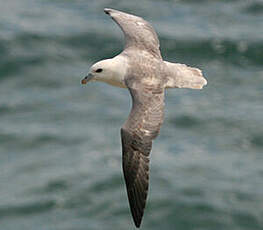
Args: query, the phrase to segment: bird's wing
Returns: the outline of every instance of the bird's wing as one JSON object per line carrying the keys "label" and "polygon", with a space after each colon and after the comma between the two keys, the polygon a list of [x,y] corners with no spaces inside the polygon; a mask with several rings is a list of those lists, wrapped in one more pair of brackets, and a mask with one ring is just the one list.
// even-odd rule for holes
{"label": "bird's wing", "polygon": [[105,8],[104,11],[105,13],[110,15],[115,22],[119,25],[123,32],[125,36],[125,49],[129,48],[133,48],[147,51],[156,57],[161,58],[161,56],[159,48],[159,42],[158,37],[152,26],[146,21],[143,18],[126,13],[117,10]]}
{"label": "bird's wing", "polygon": [[164,116],[164,89],[140,83],[138,84],[129,83],[127,85],[133,100],[131,111],[127,121],[126,121],[121,130],[123,161],[123,169],[131,212],[135,223],[136,227],[140,226],[145,207],[148,190],[149,180],[149,157],[152,145],[152,140],[158,135]]}

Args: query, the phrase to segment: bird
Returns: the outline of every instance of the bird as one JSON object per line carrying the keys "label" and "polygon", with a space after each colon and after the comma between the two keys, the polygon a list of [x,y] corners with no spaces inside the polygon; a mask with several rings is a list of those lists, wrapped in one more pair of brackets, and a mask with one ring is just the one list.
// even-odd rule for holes
{"label": "bird", "polygon": [[169,88],[181,88],[202,89],[207,83],[207,82],[200,69],[191,67],[184,64],[174,63],[163,60],[160,50],[160,45],[158,37],[153,27],[145,20],[141,17],[114,9],[106,8],[103,11],[112,18],[121,29],[124,34],[125,42],[123,51],[115,57],[99,61],[91,66],[87,75],[81,81],[82,85],[94,81],[98,81],[106,83],[116,87],[124,88],[129,90],[132,100],[131,110],[128,118],[121,128],[122,158],[122,165],[130,209],[136,228],[140,227],[146,203],[149,186],[150,153],[152,148],[152,142],[158,135],[164,119],[165,91]]}

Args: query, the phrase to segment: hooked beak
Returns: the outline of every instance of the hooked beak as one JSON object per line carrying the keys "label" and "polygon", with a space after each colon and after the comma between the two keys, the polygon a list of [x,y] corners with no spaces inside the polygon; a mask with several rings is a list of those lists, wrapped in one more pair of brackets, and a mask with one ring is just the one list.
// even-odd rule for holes
{"label": "hooked beak", "polygon": [[90,72],[88,75],[81,80],[81,84],[87,84],[87,82],[88,82],[94,77]]}

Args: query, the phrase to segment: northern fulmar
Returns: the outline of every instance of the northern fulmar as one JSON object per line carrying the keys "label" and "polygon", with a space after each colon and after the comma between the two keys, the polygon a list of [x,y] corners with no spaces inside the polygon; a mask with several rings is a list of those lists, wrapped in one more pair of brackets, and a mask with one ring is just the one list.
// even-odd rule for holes
{"label": "northern fulmar", "polygon": [[119,26],[123,32],[125,37],[125,46],[123,51],[118,55],[112,58],[100,61],[92,65],[87,75],[80,83],[85,84],[90,81],[102,81],[114,86],[128,89],[131,95],[132,101],[132,107],[128,118],[121,129],[122,153],[122,164],[130,208],[136,227],[140,227],[146,203],[149,183],[149,159],[152,146],[152,141],[158,136],[164,117],[164,91],[168,88],[185,88],[200,89],[208,83],[198,68],[193,68],[186,65],[164,61],[161,55],[159,47],[159,41],[156,33],[151,25],[141,17],[136,16],[113,9],[105,8],[104,12],[110,16]]}

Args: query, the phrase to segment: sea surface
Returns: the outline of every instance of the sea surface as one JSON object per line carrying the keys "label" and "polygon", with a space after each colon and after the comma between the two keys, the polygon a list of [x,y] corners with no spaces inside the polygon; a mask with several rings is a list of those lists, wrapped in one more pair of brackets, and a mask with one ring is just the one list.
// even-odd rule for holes
{"label": "sea surface", "polygon": [[82,87],[80,81],[94,62],[117,55],[123,48],[123,36],[121,31],[103,11],[104,6],[118,9],[142,16],[153,24],[160,38],[162,55],[167,60],[201,68],[209,83],[203,90],[169,89],[166,95],[166,117],[159,137],[155,140],[151,156],[150,190],[141,229],[152,230],[263,230],[263,0],[126,0],[122,1],[116,0],[0,0],[0,230],[112,230],[135,229],[129,210],[121,165],[120,128],[128,116],[131,102],[128,91],[99,83],[91,83]]}

